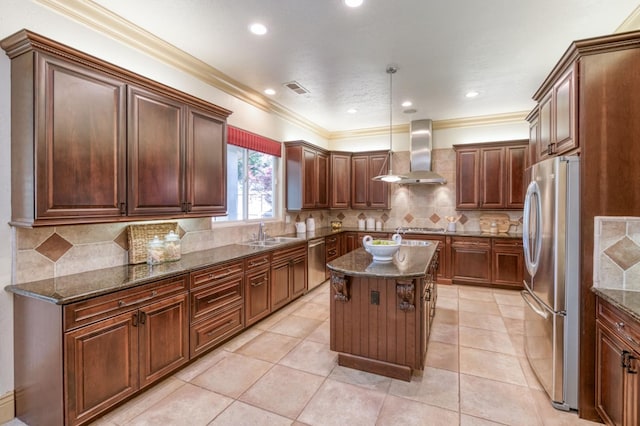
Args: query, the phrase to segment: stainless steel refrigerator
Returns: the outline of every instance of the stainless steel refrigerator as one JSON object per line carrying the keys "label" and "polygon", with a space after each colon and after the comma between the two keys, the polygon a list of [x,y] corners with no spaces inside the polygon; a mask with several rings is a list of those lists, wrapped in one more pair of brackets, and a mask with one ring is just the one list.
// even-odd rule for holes
{"label": "stainless steel refrigerator", "polygon": [[554,157],[540,162],[528,168],[530,182],[526,192],[523,219],[523,239],[526,270],[524,283],[525,287],[521,294],[525,302],[524,342],[526,354],[533,371],[548,394],[554,407],[565,410],[577,409],[578,392],[579,344],[579,236],[580,221],[579,178],[579,156]]}

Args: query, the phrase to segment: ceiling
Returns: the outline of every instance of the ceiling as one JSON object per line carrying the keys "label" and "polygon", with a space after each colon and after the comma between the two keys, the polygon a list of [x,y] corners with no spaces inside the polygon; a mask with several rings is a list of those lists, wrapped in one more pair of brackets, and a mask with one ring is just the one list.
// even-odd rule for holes
{"label": "ceiling", "polygon": [[[100,6],[218,70],[231,84],[240,85],[254,96],[266,98],[266,104],[288,111],[329,132],[338,132],[389,126],[389,76],[385,70],[391,63],[399,69],[393,77],[393,124],[400,124],[419,118],[442,120],[529,111],[534,105],[531,97],[572,40],[613,33],[638,7],[638,0],[453,0],[365,0],[361,8],[351,9],[338,0],[93,0]],[[248,31],[248,25],[258,20],[269,28],[265,36],[255,36]],[[294,80],[310,92],[300,96],[282,85]],[[406,113],[400,102],[411,100],[416,113]],[[269,86],[278,92],[269,97],[261,93]],[[480,93],[470,100],[464,96],[471,89]],[[358,113],[347,113],[353,107]]]}

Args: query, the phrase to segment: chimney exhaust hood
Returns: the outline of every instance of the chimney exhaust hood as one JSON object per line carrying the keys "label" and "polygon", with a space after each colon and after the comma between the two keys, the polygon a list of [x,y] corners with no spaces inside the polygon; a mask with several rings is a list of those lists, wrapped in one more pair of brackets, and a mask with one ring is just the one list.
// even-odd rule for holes
{"label": "chimney exhaust hood", "polygon": [[401,180],[395,183],[402,184],[446,184],[446,179],[431,170],[432,132],[432,119],[411,120],[410,125],[410,172],[404,176]]}

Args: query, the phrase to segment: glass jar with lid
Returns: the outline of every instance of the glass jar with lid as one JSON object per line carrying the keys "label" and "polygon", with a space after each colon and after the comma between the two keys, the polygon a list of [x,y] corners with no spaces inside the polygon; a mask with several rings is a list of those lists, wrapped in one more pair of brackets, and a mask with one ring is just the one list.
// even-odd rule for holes
{"label": "glass jar with lid", "polygon": [[160,240],[158,236],[154,236],[154,237],[147,245],[147,264],[152,265],[160,264],[165,260],[165,256],[164,241]]}
{"label": "glass jar with lid", "polygon": [[176,261],[181,259],[181,241],[179,235],[173,231],[169,231],[169,233],[165,237],[164,245],[165,253],[165,261]]}

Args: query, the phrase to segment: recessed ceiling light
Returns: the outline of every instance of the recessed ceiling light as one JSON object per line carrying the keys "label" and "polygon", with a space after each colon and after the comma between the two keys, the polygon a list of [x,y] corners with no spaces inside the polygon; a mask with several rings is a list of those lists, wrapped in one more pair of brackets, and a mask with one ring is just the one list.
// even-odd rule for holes
{"label": "recessed ceiling light", "polygon": [[352,8],[358,7],[362,5],[364,0],[344,0],[345,5]]}
{"label": "recessed ceiling light", "polygon": [[469,98],[473,98],[478,96],[479,94],[479,92],[475,91],[470,91],[465,94],[465,97]]}
{"label": "recessed ceiling light", "polygon": [[264,90],[264,93],[268,95],[275,95],[276,93],[276,91],[275,90],[271,88],[268,88]]}
{"label": "recessed ceiling light", "polygon": [[354,114],[357,113],[357,109],[353,108],[351,108],[346,111],[350,114]]}
{"label": "recessed ceiling light", "polygon": [[267,29],[266,26],[260,23],[252,23],[249,28],[252,33],[258,35],[263,35],[267,33]]}
{"label": "recessed ceiling light", "polygon": [[403,108],[404,107],[408,107],[412,106],[412,102],[410,101],[405,101],[401,104]]}

